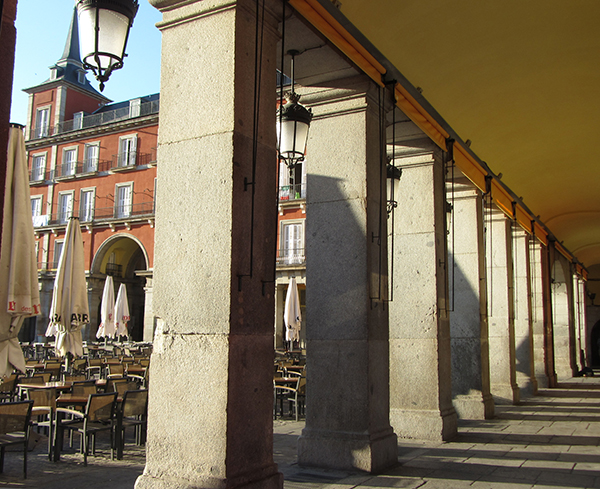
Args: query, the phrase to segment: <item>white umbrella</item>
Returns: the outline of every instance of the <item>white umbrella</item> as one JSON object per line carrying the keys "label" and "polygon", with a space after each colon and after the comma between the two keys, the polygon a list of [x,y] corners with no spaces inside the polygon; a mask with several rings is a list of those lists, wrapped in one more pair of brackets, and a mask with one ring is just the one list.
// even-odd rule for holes
{"label": "white umbrella", "polygon": [[109,274],[106,279],[101,304],[101,322],[96,335],[97,338],[106,337],[114,337],[116,329],[115,325],[114,314],[115,306],[114,289],[113,278]]}
{"label": "white umbrella", "polygon": [[71,218],[67,226],[64,245],[57,269],[50,311],[50,321],[49,330],[56,328],[56,351],[59,356],[64,356],[68,353],[78,356],[83,355],[81,328],[89,322],[89,312],[86,281],[85,277],[83,241],[78,218]]}
{"label": "white umbrella", "polygon": [[118,292],[117,299],[115,305],[115,323],[117,334],[117,336],[128,336],[127,322],[128,324],[130,317],[126,288],[125,284],[121,284]]}
{"label": "white umbrella", "polygon": [[15,125],[10,128],[8,145],[0,261],[0,304],[6,304],[6,308],[0,306],[0,378],[11,374],[13,367],[25,373],[25,362],[17,336],[25,317],[39,315],[41,311],[38,282],[37,260],[35,254],[35,240],[31,214],[29,183],[23,132],[21,128]]}
{"label": "white umbrella", "polygon": [[299,334],[301,327],[301,316],[299,296],[295,277],[292,277],[288,287],[284,311],[284,321],[287,327],[286,334],[286,341],[299,341]]}

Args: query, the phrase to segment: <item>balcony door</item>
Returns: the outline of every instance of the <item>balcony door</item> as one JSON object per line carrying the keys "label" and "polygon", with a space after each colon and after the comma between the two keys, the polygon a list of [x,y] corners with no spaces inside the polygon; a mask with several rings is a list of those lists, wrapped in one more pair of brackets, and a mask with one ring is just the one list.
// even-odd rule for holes
{"label": "balcony door", "polygon": [[116,189],[115,212],[115,217],[120,218],[127,217],[131,216],[132,202],[132,184],[118,185]]}
{"label": "balcony door", "polygon": [[280,256],[285,265],[302,264],[304,261],[304,222],[298,222],[296,221],[291,223],[282,222],[282,231],[281,235],[282,245],[282,250]]}

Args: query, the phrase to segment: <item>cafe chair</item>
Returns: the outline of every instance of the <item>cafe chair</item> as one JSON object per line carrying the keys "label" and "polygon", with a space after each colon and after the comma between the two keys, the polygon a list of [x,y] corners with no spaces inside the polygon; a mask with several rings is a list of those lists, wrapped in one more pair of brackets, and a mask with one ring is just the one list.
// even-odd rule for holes
{"label": "cafe chair", "polygon": [[3,473],[5,451],[6,447],[23,444],[23,477],[27,479],[27,454],[29,438],[31,416],[33,401],[27,401],[4,403],[0,403],[0,473]]}
{"label": "cafe chair", "polygon": [[13,373],[3,381],[0,385],[0,402],[11,402],[15,400],[17,392],[18,373]]}
{"label": "cafe chair", "polygon": [[277,402],[279,401],[281,413],[283,417],[283,404],[286,399],[291,407],[293,403],[294,407],[295,415],[295,420],[299,421],[300,412],[303,411],[305,398],[306,384],[306,377],[299,377],[295,386],[287,386],[279,385],[275,386],[275,392],[274,396],[275,406],[275,418],[276,416]]}
{"label": "cafe chair", "polygon": [[29,400],[33,401],[32,416],[31,426],[37,427],[39,433],[40,428],[44,428],[48,436],[48,456],[51,461],[52,454],[53,426],[54,413],[56,409],[56,389],[29,389],[27,393]]}
{"label": "cafe chair", "polygon": [[148,389],[140,389],[138,390],[129,390],[124,393],[118,420],[117,425],[119,432],[116,438],[118,444],[117,451],[117,458],[121,460],[125,442],[125,431],[127,427],[134,427],[135,439],[137,445],[142,445],[145,441],[145,436],[147,425]]}
{"label": "cafe chair", "polygon": [[[110,431],[111,459],[114,459],[114,435],[115,419],[117,396],[117,392],[90,394],[84,413],[71,409],[58,407],[56,410],[57,413],[56,436],[58,447],[62,448],[62,443],[64,436],[64,430],[81,434],[81,450],[83,454],[84,462],[84,466],[87,466],[87,460],[90,450],[90,442],[92,446],[92,453],[95,457],[95,435],[102,431]],[[63,419],[59,420],[58,414],[63,415],[71,415],[73,419]]]}

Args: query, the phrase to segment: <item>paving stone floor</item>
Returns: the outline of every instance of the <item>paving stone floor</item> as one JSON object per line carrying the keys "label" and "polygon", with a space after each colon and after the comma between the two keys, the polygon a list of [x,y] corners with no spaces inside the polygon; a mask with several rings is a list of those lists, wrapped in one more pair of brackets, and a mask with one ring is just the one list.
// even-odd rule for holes
{"label": "paving stone floor", "polygon": [[[551,488],[600,488],[600,377],[573,379],[556,389],[543,389],[538,396],[526,399],[518,406],[496,406],[496,418],[486,421],[459,421],[459,433],[455,440],[445,443],[399,440],[398,466],[378,475],[352,473],[301,467],[296,464],[296,442],[304,423],[287,419],[274,421],[274,458],[285,478],[284,489],[306,489],[399,488],[448,489],[472,487],[477,489],[496,488],[536,489]],[[98,439],[97,457],[89,457],[88,466],[84,468],[81,456],[65,442],[65,451],[59,463],[47,461],[45,439],[41,438],[28,457],[29,467],[27,480],[22,479],[22,453],[6,452],[4,473],[0,477],[0,487],[60,489],[133,488],[136,479],[143,471],[145,460],[144,450],[128,439],[124,460],[111,462],[107,440]]]}

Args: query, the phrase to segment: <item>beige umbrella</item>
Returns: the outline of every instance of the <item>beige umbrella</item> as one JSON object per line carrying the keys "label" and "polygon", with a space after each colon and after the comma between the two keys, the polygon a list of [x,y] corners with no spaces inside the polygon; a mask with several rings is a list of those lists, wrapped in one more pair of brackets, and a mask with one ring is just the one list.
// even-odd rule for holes
{"label": "beige umbrella", "polygon": [[299,296],[295,277],[292,277],[288,286],[284,311],[284,321],[287,328],[286,333],[286,341],[299,341],[299,335],[301,327],[301,316]]}
{"label": "beige umbrella", "polygon": [[108,275],[106,279],[101,302],[101,322],[96,335],[97,338],[106,337],[114,337],[116,329],[115,324],[114,309],[115,311],[114,285],[112,276]]}
{"label": "beige umbrella", "polygon": [[126,288],[125,284],[121,284],[118,293],[117,298],[114,309],[115,309],[115,322],[116,332],[117,336],[128,336],[127,322],[128,324],[130,317]]}
{"label": "beige umbrella", "polygon": [[89,312],[86,280],[85,275],[83,241],[78,218],[71,217],[67,226],[63,250],[58,265],[54,286],[50,311],[50,322],[49,329],[56,328],[56,351],[59,356],[65,356],[68,352],[75,356],[81,356],[83,352],[81,329],[85,324],[89,323]]}
{"label": "beige umbrella", "polygon": [[4,377],[10,374],[14,367],[25,373],[25,362],[17,336],[25,317],[39,315],[41,311],[38,282],[37,260],[35,254],[35,240],[31,214],[29,183],[23,132],[21,126],[11,125],[9,135],[5,188],[0,259],[0,304],[6,304],[5,308],[0,306],[0,376]]}

